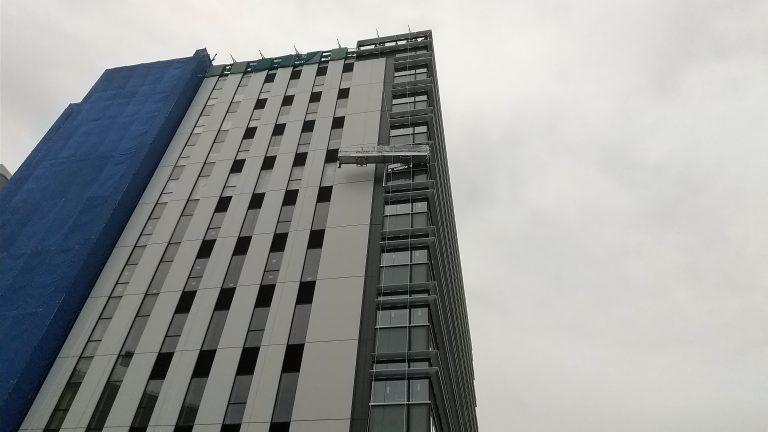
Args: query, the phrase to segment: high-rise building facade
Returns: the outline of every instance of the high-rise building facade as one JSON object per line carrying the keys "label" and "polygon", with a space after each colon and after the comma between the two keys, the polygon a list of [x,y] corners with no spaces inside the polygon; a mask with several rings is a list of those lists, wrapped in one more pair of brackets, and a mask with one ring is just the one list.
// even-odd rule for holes
{"label": "high-rise building facade", "polygon": [[343,48],[213,66],[203,49],[191,57],[108,70],[83,101],[65,112],[0,194],[0,208],[10,208],[16,217],[0,216],[2,279],[13,283],[1,289],[1,349],[3,430],[48,431],[242,431],[460,432],[477,430],[471,348],[441,116],[431,32],[424,31],[360,41],[354,49]]}

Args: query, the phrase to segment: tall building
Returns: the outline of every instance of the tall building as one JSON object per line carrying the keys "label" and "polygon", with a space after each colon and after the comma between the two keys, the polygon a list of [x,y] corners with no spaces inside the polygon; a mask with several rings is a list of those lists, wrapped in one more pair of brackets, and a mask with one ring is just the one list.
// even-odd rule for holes
{"label": "tall building", "polygon": [[477,430],[471,348],[430,30],[359,41],[355,49],[343,48],[213,66],[204,49],[190,57],[107,70],[82,101],[66,110],[0,194],[0,258],[0,341],[0,404],[3,431],[186,431],[461,432]]}

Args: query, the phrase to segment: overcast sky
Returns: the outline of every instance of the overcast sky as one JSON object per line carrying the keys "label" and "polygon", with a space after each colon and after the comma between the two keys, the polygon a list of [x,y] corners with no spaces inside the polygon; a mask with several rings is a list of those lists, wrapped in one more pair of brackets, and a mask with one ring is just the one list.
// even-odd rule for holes
{"label": "overcast sky", "polygon": [[768,416],[768,1],[681,1],[554,0],[437,2],[423,1],[193,1],[48,1],[2,0],[1,161],[14,172],[68,103],[79,101],[105,68],[189,55],[202,46],[219,55],[216,61],[257,59],[259,50],[269,56],[331,48],[339,41],[349,48],[362,38],[427,28],[434,30],[436,56],[473,343],[480,427],[483,431],[568,432],[767,432]]}

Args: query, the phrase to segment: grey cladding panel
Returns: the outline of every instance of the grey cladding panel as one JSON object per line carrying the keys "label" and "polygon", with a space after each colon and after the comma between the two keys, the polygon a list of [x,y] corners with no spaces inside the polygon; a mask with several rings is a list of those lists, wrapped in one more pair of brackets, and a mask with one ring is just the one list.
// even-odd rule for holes
{"label": "grey cladding panel", "polygon": [[346,419],[351,417],[351,411],[355,369],[357,353],[357,340],[345,341],[307,343],[305,346],[292,416],[294,421],[307,420]]}
{"label": "grey cladding panel", "polygon": [[372,194],[373,194],[373,182],[354,182],[334,185],[331,200],[331,205],[329,210],[327,227],[336,227],[354,225],[366,225],[370,223]]}
{"label": "grey cladding panel", "polygon": [[320,262],[318,279],[358,276],[364,276],[367,250],[369,225],[364,225],[332,228],[326,229]]}
{"label": "grey cladding panel", "polygon": [[364,281],[363,277],[348,277],[350,278],[324,279],[317,281],[314,295],[307,336],[307,342],[339,340],[356,340],[358,337]]}

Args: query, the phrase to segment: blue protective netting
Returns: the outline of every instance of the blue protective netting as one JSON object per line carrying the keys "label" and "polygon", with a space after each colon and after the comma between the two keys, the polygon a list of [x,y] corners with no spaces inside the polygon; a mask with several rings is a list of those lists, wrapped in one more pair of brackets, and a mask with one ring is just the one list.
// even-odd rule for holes
{"label": "blue protective netting", "polygon": [[69,105],[0,193],[0,432],[15,430],[19,427],[112,250],[156,168],[211,64],[206,50],[198,50],[190,57],[111,69],[104,72],[82,102]]}

